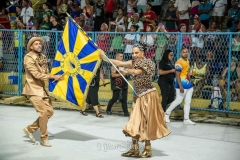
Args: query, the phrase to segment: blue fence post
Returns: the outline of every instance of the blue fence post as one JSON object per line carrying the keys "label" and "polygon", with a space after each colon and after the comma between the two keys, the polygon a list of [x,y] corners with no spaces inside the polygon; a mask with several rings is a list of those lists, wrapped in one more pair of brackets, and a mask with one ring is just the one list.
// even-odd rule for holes
{"label": "blue fence post", "polygon": [[228,76],[227,81],[227,98],[226,96],[227,102],[227,110],[230,110],[230,103],[231,99],[230,92],[230,78],[231,66],[231,62],[232,52],[231,54],[232,50],[232,33],[230,33],[229,36],[229,46],[228,61],[228,67],[227,78]]}
{"label": "blue fence post", "polygon": [[21,30],[17,30],[18,47],[18,96],[20,96],[22,92],[22,77],[23,71],[22,73],[23,69],[22,71],[23,67],[23,57],[22,59],[23,53],[23,51],[22,44],[23,46],[22,37],[24,37],[23,35],[23,31]]}
{"label": "blue fence post", "polygon": [[57,52],[58,48],[58,38],[59,40],[58,36],[58,32],[55,32],[55,48]]}
{"label": "blue fence post", "polygon": [[183,33],[179,32],[178,32],[177,36],[178,34],[177,47],[177,59],[181,58],[180,57],[180,53],[182,46],[182,34]]}

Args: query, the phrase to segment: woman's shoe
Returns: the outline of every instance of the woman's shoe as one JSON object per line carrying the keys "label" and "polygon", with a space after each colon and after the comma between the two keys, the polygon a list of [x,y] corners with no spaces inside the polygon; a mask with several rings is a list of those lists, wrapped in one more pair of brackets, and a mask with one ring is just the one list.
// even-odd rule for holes
{"label": "woman's shoe", "polygon": [[121,154],[121,156],[128,157],[133,157],[131,156],[138,157],[139,155],[139,145],[137,144],[132,144],[132,148],[128,151],[125,153]]}
{"label": "woman's shoe", "polygon": [[143,151],[139,157],[140,158],[145,158],[153,156],[152,155],[151,145],[147,146],[146,145]]}

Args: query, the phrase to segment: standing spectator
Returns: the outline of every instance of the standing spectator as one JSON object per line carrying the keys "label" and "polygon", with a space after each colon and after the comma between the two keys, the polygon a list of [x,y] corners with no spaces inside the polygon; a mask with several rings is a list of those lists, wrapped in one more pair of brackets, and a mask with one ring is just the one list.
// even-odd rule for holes
{"label": "standing spectator", "polygon": [[214,21],[217,22],[219,28],[221,31],[223,27],[223,23],[224,15],[227,11],[227,0],[210,0],[210,4],[211,2],[213,6],[212,15]]}
{"label": "standing spectator", "polygon": [[230,26],[228,26],[228,32],[236,32],[238,29],[238,24],[240,20],[240,8],[238,6],[238,2],[237,0],[233,0],[231,1],[232,7],[232,9],[231,7],[228,14],[228,18],[230,22],[230,24],[233,24]]}
{"label": "standing spectator", "polygon": [[188,124],[192,125],[196,124],[189,119],[190,109],[190,104],[192,99],[193,89],[193,85],[190,78],[191,73],[189,72],[190,68],[190,63],[188,59],[188,48],[187,50],[186,48],[181,50],[181,58],[175,63],[176,77],[175,81],[176,95],[176,99],[174,100],[166,111],[166,122],[170,122],[170,120],[169,118],[172,110],[176,107],[182,103],[182,102],[184,98],[184,124]]}
{"label": "standing spectator", "polygon": [[161,15],[162,11],[162,7],[164,2],[164,0],[151,0],[152,10],[156,13],[157,17],[158,22],[159,21],[162,14]]}
{"label": "standing spectator", "polygon": [[70,14],[72,18],[74,18],[78,16],[81,12],[80,3],[76,0],[74,0],[73,3],[70,1],[68,2],[68,6],[70,9]]}
{"label": "standing spectator", "polygon": [[106,11],[105,16],[106,20],[105,20],[108,25],[109,23],[113,18],[113,13],[115,10],[116,4],[116,0],[105,0],[105,13]]}
{"label": "standing spectator", "polygon": [[1,11],[0,18],[0,24],[6,29],[11,29],[11,27],[8,13],[7,9],[3,8]]}
{"label": "standing spectator", "polygon": [[94,26],[94,31],[100,31],[101,24],[104,22],[104,13],[105,13],[104,9],[105,7],[101,0],[97,0],[97,2],[95,8],[96,12],[95,10]]}
{"label": "standing spectator", "polygon": [[209,27],[210,12],[212,8],[212,4],[206,0],[202,0],[204,1],[199,5],[198,10],[198,14],[202,24],[204,25],[207,30]]}
{"label": "standing spectator", "polygon": [[63,30],[63,26],[58,23],[57,21],[57,17],[54,15],[53,14],[50,18],[50,22],[52,23],[52,30],[57,31],[55,30],[59,31],[62,31]]}
{"label": "standing spectator", "polygon": [[144,30],[143,24],[142,21],[139,20],[139,14],[138,13],[134,13],[132,17],[133,17],[132,21],[128,24],[128,33],[130,31],[130,27],[133,25],[138,25],[139,26],[137,32],[143,32]]}
{"label": "standing spectator", "polygon": [[137,7],[138,13],[140,14],[140,18],[143,14],[144,12],[145,14],[146,10],[147,0],[138,0]]}
{"label": "standing spectator", "polygon": [[184,23],[187,27],[187,32],[189,28],[189,12],[191,8],[191,5],[190,0],[176,0],[176,1],[174,5],[177,9],[177,13],[179,18],[178,23],[178,29],[181,29],[179,28],[180,24]]}
{"label": "standing spectator", "polygon": [[[120,96],[121,98],[120,100],[122,104],[122,109],[124,113],[124,116],[128,117],[129,115],[129,113],[127,107],[127,101],[128,89],[128,85],[118,72],[116,70],[114,67],[111,67],[111,89],[113,93],[112,97],[107,106],[106,114],[110,115],[112,114],[111,109],[114,103],[116,103]],[[123,61],[123,58],[124,56],[122,52],[117,52],[116,55],[116,60]],[[121,73],[125,76],[128,75],[125,73]]]}
{"label": "standing spectator", "polygon": [[21,20],[23,23],[23,24],[27,26],[28,23],[32,22],[34,14],[33,15],[33,10],[29,5],[29,0],[23,0],[22,3],[22,8],[23,6],[21,13]]}
{"label": "standing spectator", "polygon": [[143,21],[144,27],[144,31],[146,31],[147,25],[151,23],[152,23],[152,21],[157,19],[156,13],[151,10],[152,6],[150,3],[147,3],[146,7],[146,11],[143,15],[142,19],[144,22]]}
{"label": "standing spectator", "polygon": [[175,73],[174,65],[172,64],[172,60],[174,55],[172,51],[170,50],[166,50],[164,53],[162,58],[159,64],[159,68],[158,73],[159,75],[158,84],[160,88],[162,97],[162,107],[164,111],[165,113],[166,111],[167,105],[173,102],[175,93],[174,83]]}
{"label": "standing spectator", "polygon": [[176,21],[178,20],[177,15],[176,8],[175,10],[173,3],[175,3],[171,0],[169,0],[168,3],[168,9],[166,11],[164,17],[163,15],[165,22],[166,20],[166,28],[168,32],[174,32],[178,31],[176,29]]}
{"label": "standing spectator", "polygon": [[136,5],[138,1],[138,0],[133,1],[135,0],[128,0],[127,9],[127,13],[129,18],[130,17],[133,15],[132,11],[133,9]]}

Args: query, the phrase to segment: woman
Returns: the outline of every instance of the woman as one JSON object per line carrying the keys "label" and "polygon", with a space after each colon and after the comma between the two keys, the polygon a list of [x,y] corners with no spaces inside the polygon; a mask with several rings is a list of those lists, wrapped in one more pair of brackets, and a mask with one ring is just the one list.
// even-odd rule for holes
{"label": "woman", "polygon": [[158,84],[160,88],[162,96],[162,107],[165,113],[167,105],[171,103],[174,99],[175,91],[174,85],[175,71],[174,66],[171,61],[172,61],[173,57],[173,52],[170,50],[166,50],[164,53],[162,58],[159,64],[159,75]]}
{"label": "woman", "polygon": [[84,6],[83,8],[83,12],[86,16],[85,19],[89,26],[91,23],[91,22],[93,15],[93,6],[90,5],[90,1],[89,0],[85,0],[86,4],[85,8]]}
{"label": "woman", "polygon": [[[157,36],[156,34],[144,34],[141,39],[140,42],[146,43],[148,47],[147,51],[145,53],[145,57],[154,60],[152,59],[156,56],[155,55],[156,50],[155,43]],[[148,24],[146,30],[148,32],[153,32],[155,28],[154,27],[152,24]]]}
{"label": "woman", "polygon": [[[155,72],[155,64],[151,60],[144,57],[144,53],[146,50],[146,45],[140,44],[134,44],[132,50],[132,54],[133,60],[125,61],[121,61],[110,59],[111,62],[118,67],[126,67],[120,69],[120,72],[130,74],[132,78],[136,88],[136,96],[134,100],[130,117],[128,122],[126,126],[124,127],[123,132],[126,136],[132,137],[132,148],[127,152],[122,154],[122,156],[129,157],[133,156],[138,157],[144,158],[152,156],[151,146],[150,141],[167,136],[170,132],[167,127],[165,121],[165,116],[161,106],[159,97],[158,93],[156,89],[152,84],[152,77]],[[138,141],[145,142],[145,148],[143,152],[139,155],[139,148]],[[100,55],[103,60],[105,56],[101,51]]]}
{"label": "woman", "polygon": [[112,25],[116,25],[115,30],[116,33],[117,31],[117,27],[119,27],[123,28],[123,30],[124,32],[127,26],[127,19],[124,15],[124,10],[120,8],[118,10],[118,14],[114,23],[115,24],[111,24],[111,21],[110,24]]}
{"label": "woman", "polygon": [[135,25],[133,25],[130,27],[130,31],[131,33],[125,35],[124,40],[124,44],[125,48],[124,52],[126,56],[127,54],[127,57],[131,55],[128,55],[132,53],[132,50],[133,44],[140,41],[140,35],[138,34],[132,33],[137,31],[139,26]]}
{"label": "woman", "polygon": [[230,87],[235,88],[235,95],[238,95],[237,101],[240,101],[240,70],[238,68],[238,59],[236,57],[232,57],[231,61],[230,70],[230,82],[228,80],[228,67],[226,67],[223,71],[221,78],[221,80],[219,82],[219,87],[221,88],[221,92],[224,98],[226,99],[226,95],[225,90],[227,86],[227,83],[231,83],[230,84]]}
{"label": "woman", "polygon": [[0,18],[0,23],[3,27],[4,26],[5,29],[11,29],[11,27],[8,13],[7,9],[3,8],[1,11]]}
{"label": "woman", "polygon": [[[194,62],[193,69],[195,70],[194,81],[193,79],[194,88],[193,95],[194,97],[198,97],[198,95],[195,95],[199,93],[203,87],[204,87],[205,83],[210,75],[209,68],[209,67],[208,63],[204,63],[203,60],[205,59],[209,60],[207,59],[211,57],[206,57],[199,55],[196,62]],[[205,55],[210,55],[213,53],[209,52]]]}

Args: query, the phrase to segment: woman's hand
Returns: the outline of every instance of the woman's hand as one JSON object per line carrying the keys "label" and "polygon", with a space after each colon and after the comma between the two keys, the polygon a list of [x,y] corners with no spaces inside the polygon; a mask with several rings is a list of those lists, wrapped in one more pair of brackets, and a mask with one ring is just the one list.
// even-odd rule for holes
{"label": "woman's hand", "polygon": [[105,59],[105,52],[102,50],[101,49],[99,55],[101,59]]}
{"label": "woman's hand", "polygon": [[180,93],[184,93],[184,88],[182,87],[180,87]]}

